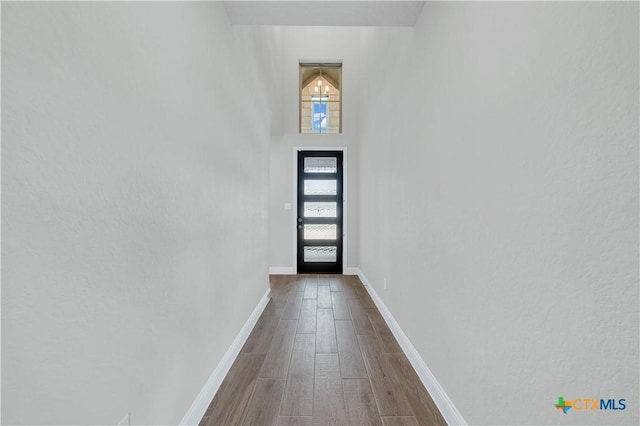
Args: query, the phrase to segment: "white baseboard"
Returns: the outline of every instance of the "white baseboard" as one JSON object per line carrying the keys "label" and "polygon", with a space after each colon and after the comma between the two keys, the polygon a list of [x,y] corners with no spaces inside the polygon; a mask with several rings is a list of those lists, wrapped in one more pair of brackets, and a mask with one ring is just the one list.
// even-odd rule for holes
{"label": "white baseboard", "polygon": [[239,353],[269,301],[270,288],[268,289],[226,352],[185,415],[179,425],[198,425],[225,377]]}
{"label": "white baseboard", "polygon": [[359,275],[360,271],[360,269],[356,267],[346,267],[343,272],[344,275]]}
{"label": "white baseboard", "polygon": [[[269,267],[269,275],[295,275],[296,273],[295,268],[291,267]],[[355,267],[345,267],[343,274],[346,275],[359,275],[359,268]]]}
{"label": "white baseboard", "polygon": [[295,268],[293,267],[270,267],[269,270],[269,274],[272,275],[295,275],[296,273]]}
{"label": "white baseboard", "polygon": [[434,402],[449,425],[467,425],[464,419],[426,364],[397,322],[382,300],[378,295],[367,279],[362,271],[358,268],[352,268],[357,270],[357,274],[360,279],[369,293],[402,349],[412,365]]}

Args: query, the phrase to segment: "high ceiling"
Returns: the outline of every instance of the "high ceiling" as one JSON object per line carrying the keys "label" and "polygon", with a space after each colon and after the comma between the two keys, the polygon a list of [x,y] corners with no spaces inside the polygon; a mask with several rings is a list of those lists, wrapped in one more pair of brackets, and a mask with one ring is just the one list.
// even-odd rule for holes
{"label": "high ceiling", "polygon": [[232,0],[224,2],[230,20],[233,25],[284,25],[319,26],[414,26],[425,2],[421,1],[337,1],[310,0],[304,1],[257,1]]}

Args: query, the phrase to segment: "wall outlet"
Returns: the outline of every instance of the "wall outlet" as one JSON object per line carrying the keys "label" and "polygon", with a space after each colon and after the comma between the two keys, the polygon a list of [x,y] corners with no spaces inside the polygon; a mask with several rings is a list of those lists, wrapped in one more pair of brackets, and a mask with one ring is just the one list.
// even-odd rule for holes
{"label": "wall outlet", "polygon": [[388,282],[387,278],[384,278],[383,281],[383,288],[384,290],[388,290]]}
{"label": "wall outlet", "polygon": [[124,417],[120,422],[118,422],[116,426],[131,426],[130,417],[130,413],[127,413]]}

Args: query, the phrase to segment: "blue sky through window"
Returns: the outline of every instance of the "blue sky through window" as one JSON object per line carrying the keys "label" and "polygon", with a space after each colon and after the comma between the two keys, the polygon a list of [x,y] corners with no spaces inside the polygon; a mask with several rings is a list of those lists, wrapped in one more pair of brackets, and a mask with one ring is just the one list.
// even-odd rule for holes
{"label": "blue sky through window", "polygon": [[319,132],[326,132],[327,128],[327,103],[313,103],[313,117],[312,115],[313,122],[313,130]]}

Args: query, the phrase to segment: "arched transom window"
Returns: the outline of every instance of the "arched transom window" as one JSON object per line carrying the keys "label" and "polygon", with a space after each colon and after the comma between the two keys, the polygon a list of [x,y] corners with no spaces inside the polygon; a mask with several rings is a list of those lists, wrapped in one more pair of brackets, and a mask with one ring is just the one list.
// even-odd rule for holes
{"label": "arched transom window", "polygon": [[342,63],[304,63],[300,62],[300,133],[342,133],[341,118],[342,114],[341,107],[341,79]]}

